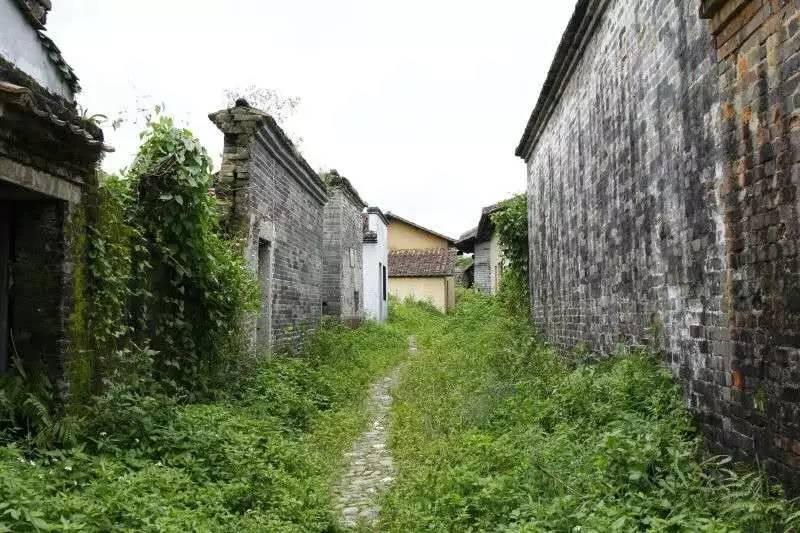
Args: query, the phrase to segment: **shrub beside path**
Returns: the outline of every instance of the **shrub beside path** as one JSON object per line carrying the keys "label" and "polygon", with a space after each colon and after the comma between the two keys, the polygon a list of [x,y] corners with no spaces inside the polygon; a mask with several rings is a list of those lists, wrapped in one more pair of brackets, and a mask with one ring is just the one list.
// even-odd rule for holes
{"label": "shrub beside path", "polygon": [[[395,479],[394,463],[388,446],[389,418],[392,402],[392,391],[398,382],[402,367],[397,367],[390,374],[379,380],[373,385],[367,403],[367,408],[371,416],[369,427],[356,441],[351,451],[345,455],[349,462],[344,474],[335,489],[337,508],[341,515],[342,524],[347,527],[362,525],[368,526],[375,523],[379,514],[378,498]],[[417,352],[415,337],[409,337],[409,353],[413,355]]]}

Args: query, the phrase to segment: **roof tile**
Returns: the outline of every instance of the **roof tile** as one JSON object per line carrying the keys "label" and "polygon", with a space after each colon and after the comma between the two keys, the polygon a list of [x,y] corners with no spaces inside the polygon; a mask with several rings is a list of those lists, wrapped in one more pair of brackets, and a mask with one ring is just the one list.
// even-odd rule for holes
{"label": "roof tile", "polygon": [[389,277],[438,277],[454,275],[455,259],[455,250],[441,248],[443,249],[412,249],[391,251],[389,255]]}

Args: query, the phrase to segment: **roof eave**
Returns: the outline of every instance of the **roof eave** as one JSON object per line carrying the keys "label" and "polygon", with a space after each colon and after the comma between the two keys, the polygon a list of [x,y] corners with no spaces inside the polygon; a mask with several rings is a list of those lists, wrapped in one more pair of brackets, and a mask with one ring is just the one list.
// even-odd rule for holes
{"label": "roof eave", "polygon": [[518,158],[528,159],[551,115],[586,48],[610,0],[578,0],[575,10],[563,35],[535,108],[530,117],[515,153]]}

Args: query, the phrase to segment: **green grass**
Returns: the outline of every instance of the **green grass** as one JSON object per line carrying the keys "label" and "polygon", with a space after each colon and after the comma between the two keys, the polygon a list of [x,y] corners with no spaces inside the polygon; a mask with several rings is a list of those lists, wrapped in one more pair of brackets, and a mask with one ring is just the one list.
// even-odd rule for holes
{"label": "green grass", "polygon": [[332,513],[331,488],[344,452],[366,423],[362,404],[371,383],[406,356],[407,339],[397,326],[367,325],[357,330],[328,326],[318,333],[302,358],[276,358],[263,364],[246,388],[216,403],[179,406],[140,396],[116,398],[104,412],[109,428],[96,420],[89,425],[94,433],[81,435],[82,445],[69,450],[41,451],[18,444],[0,448],[0,531],[336,531],[337,517]]}
{"label": "green grass", "polygon": [[524,320],[513,316],[497,301],[465,293],[454,315],[446,317],[417,308],[404,308],[405,324],[412,325],[420,342],[420,354],[410,362],[397,392],[393,413],[392,446],[400,476],[384,499],[380,531],[753,531],[783,531],[799,527],[796,509],[764,482],[762,477],[718,458],[704,457],[701,445],[674,381],[655,359],[645,354],[620,354],[608,361],[582,364],[560,356],[534,338]]}

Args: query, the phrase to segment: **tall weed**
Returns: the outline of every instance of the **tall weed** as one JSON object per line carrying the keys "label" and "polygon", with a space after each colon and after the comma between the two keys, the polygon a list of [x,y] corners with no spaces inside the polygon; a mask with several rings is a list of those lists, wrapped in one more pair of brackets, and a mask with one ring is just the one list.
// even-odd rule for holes
{"label": "tall weed", "polygon": [[586,364],[559,355],[532,334],[525,317],[513,314],[506,302],[467,292],[461,295],[459,307],[450,317],[420,317],[421,353],[410,363],[397,393],[393,414],[392,443],[400,475],[383,503],[381,531],[783,531],[798,527],[796,509],[759,475],[719,457],[707,458],[672,377],[647,353],[626,353],[598,363]]}

